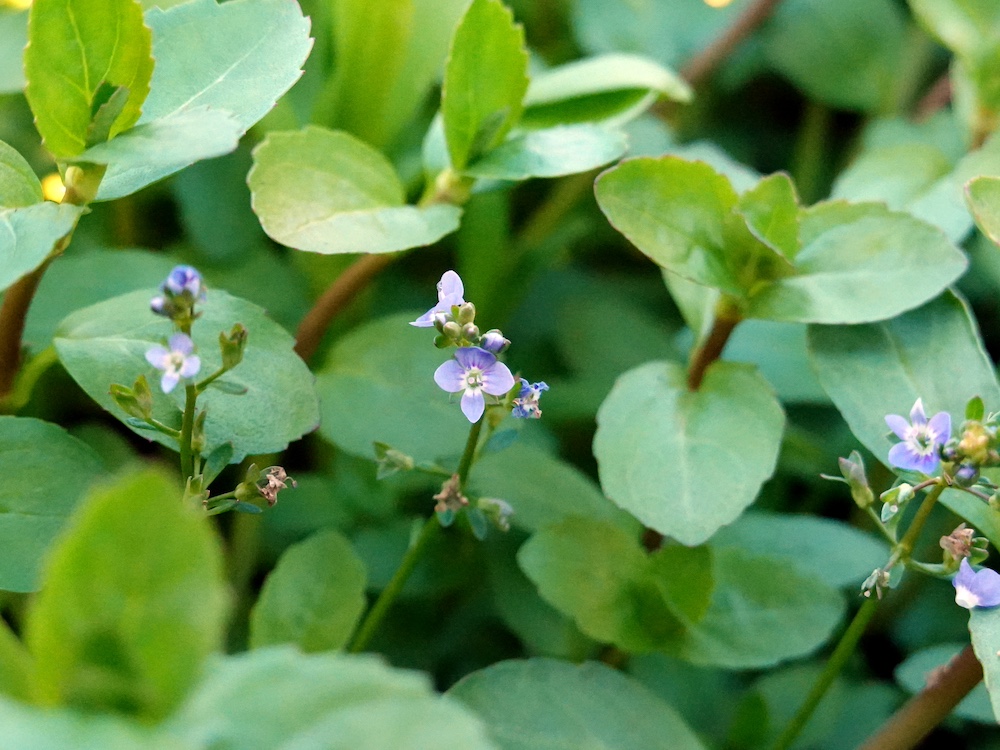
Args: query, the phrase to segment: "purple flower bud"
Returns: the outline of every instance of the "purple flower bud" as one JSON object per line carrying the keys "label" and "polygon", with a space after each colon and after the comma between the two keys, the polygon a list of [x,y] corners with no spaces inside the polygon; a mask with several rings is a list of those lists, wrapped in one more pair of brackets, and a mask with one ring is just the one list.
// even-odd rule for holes
{"label": "purple flower bud", "polygon": [[955,601],[960,606],[970,609],[977,607],[991,608],[1000,605],[1000,574],[990,569],[985,568],[978,571],[973,570],[967,559],[963,559],[959,570],[952,582],[956,590]]}
{"label": "purple flower bud", "polygon": [[172,295],[179,296],[187,294],[194,300],[203,300],[205,295],[204,284],[200,273],[190,265],[178,265],[169,274],[163,286],[163,290]]}
{"label": "purple flower bud", "polygon": [[953,478],[954,483],[961,487],[969,487],[975,483],[978,479],[980,474],[979,468],[975,465],[970,463],[962,463],[955,472]]}
{"label": "purple flower bud", "polygon": [[502,353],[509,347],[511,342],[505,338],[500,330],[496,329],[492,329],[484,333],[480,341],[480,346],[490,352],[496,354]]}

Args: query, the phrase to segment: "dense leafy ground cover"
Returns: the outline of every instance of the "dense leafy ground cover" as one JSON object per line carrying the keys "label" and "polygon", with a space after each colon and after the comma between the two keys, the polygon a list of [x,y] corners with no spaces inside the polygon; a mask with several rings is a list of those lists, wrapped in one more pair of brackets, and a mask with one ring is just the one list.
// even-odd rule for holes
{"label": "dense leafy ground cover", "polygon": [[1000,390],[994,366],[1000,273],[1000,6],[992,0],[652,0],[646,3],[593,0],[162,0],[6,0],[0,19],[0,748],[483,748],[825,748],[935,746],[993,748],[1000,693],[1000,577],[988,567],[1000,538]]}

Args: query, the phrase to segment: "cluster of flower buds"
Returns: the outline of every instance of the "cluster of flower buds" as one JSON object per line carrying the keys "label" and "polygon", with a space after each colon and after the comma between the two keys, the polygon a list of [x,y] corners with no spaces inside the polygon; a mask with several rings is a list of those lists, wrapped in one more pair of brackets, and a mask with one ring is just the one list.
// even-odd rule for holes
{"label": "cluster of flower buds", "polygon": [[998,451],[996,414],[986,415],[984,405],[980,397],[975,397],[968,402],[966,409],[966,418],[960,428],[958,437],[949,439],[942,447],[941,452],[945,473],[951,484],[964,489],[979,484],[990,487],[995,493],[996,487],[981,477],[981,469],[1000,465],[1000,455]]}
{"label": "cluster of flower buds", "polygon": [[438,303],[410,325],[423,328],[433,327],[439,332],[434,343],[439,348],[457,347],[454,357],[440,366],[433,376],[439,387],[450,393],[461,393],[461,408],[467,419],[474,424],[483,417],[488,403],[494,406],[506,405],[514,416],[521,418],[537,418],[541,416],[538,397],[549,387],[543,382],[530,384],[522,378],[519,393],[512,399],[506,399],[517,383],[509,368],[496,357],[508,349],[510,342],[499,329],[491,329],[482,334],[475,323],[476,311],[474,304],[464,299],[464,285],[457,272],[450,270],[444,273],[437,285]]}
{"label": "cluster of flower buds", "polygon": [[170,273],[160,288],[160,293],[151,299],[150,308],[156,314],[171,318],[181,329],[188,328],[199,315],[195,310],[195,303],[204,301],[206,297],[206,288],[199,272],[193,267],[186,265],[178,265]]}

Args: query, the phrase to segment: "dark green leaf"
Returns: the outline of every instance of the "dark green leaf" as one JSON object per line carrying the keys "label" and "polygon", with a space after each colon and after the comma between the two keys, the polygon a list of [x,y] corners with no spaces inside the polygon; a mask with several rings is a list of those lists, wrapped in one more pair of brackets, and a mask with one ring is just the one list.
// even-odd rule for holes
{"label": "dark green leaf", "polygon": [[339,649],[346,644],[366,606],[366,572],[363,564],[353,551],[349,542],[335,530],[326,530],[288,548],[264,583],[250,619],[250,643],[252,648],[288,642],[293,643],[306,653]]}
{"label": "dark green leaf", "polygon": [[538,750],[543,747],[597,750],[633,750],[640,747],[650,750],[701,750],[703,744],[671,706],[628,677],[602,664],[592,662],[576,665],[550,659],[502,662],[467,676],[449,690],[448,694],[472,708],[486,722],[490,736],[500,750]]}
{"label": "dark green leaf", "polygon": [[128,88],[128,100],[110,132],[111,137],[130,128],[138,119],[150,87],[153,65],[150,30],[144,25],[141,6],[132,0],[37,0],[31,7],[28,33],[29,43],[24,56],[27,83],[26,94],[34,115],[36,125],[49,151],[57,157],[71,157],[85,151],[94,97],[103,84]]}
{"label": "dark green leaf", "polygon": [[522,26],[514,23],[512,13],[498,0],[473,0],[454,34],[445,70],[441,109],[444,120],[444,130],[452,166],[459,171],[503,142],[507,134],[518,122],[522,109],[522,102],[528,86],[528,58]]}
{"label": "dark green leaf", "polygon": [[[246,395],[234,396],[210,389],[199,396],[198,408],[207,408],[205,455],[226,442],[233,442],[233,461],[241,461],[246,455],[279,451],[315,427],[318,421],[318,406],[311,373],[293,351],[293,338],[267,317],[262,308],[218,290],[209,291],[207,303],[198,307],[205,314],[194,323],[193,338],[202,362],[201,374],[208,375],[222,364],[217,340],[220,331],[229,331],[235,322],[242,322],[250,332],[243,362],[225,377],[249,389]],[[63,321],[54,342],[62,363],[87,394],[119,419],[125,417],[108,393],[109,385],[144,373],[154,381],[154,418],[178,428],[185,390],[178,387],[169,395],[160,393],[156,372],[145,359],[145,353],[153,344],[162,344],[173,332],[172,322],[149,311],[153,290],[132,292],[75,312]],[[143,434],[176,450],[174,440],[160,433]]]}
{"label": "dark green leaf", "polygon": [[124,478],[91,494],[74,517],[69,530],[48,561],[44,588],[35,601],[26,629],[26,640],[36,661],[38,691],[46,703],[57,702],[85,709],[117,712],[153,720],[165,718],[194,684],[209,653],[219,648],[226,614],[226,591],[222,580],[221,553],[208,522],[180,504],[181,488],[153,470]]}
{"label": "dark green leaf", "polygon": [[364,252],[370,253],[389,252],[430,244],[456,229],[461,211],[455,206],[440,204],[424,208],[405,205],[403,187],[390,162],[378,151],[348,134],[310,126],[300,131],[272,133],[254,151],[254,166],[248,178],[253,197],[253,207],[268,235],[280,242],[294,248],[325,254]]}
{"label": "dark green leaf", "polygon": [[712,364],[698,392],[687,391],[685,369],[676,363],[652,362],[627,372],[618,381],[599,411],[594,447],[603,489],[613,501],[659,532],[691,546],[705,541],[720,527],[733,521],[755,498],[761,484],[773,473],[784,424],[784,415],[768,383],[750,366],[724,362]]}
{"label": "dark green leaf", "polygon": [[40,586],[39,571],[43,557],[65,525],[66,520],[90,485],[104,473],[100,459],[90,448],[55,425],[33,419],[0,416],[0,472],[5,478],[0,491],[0,589],[24,592],[37,590]]}

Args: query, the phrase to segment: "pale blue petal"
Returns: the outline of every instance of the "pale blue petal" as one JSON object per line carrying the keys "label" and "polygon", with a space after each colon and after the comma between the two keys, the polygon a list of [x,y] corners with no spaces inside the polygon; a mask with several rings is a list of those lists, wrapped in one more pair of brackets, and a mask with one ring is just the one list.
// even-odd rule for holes
{"label": "pale blue petal", "polygon": [[477,422],[482,416],[485,409],[485,401],[481,391],[475,390],[466,390],[461,399],[461,409],[469,421],[473,423]]}
{"label": "pale blue petal", "polygon": [[911,419],[910,420],[913,425],[922,424],[926,424],[927,420],[924,408],[922,403],[922,399],[918,397],[911,410],[910,415]]}
{"label": "pale blue petal", "polygon": [[483,390],[490,395],[499,396],[505,395],[514,387],[515,381],[513,376],[508,367],[504,364],[496,361],[493,365],[484,371],[483,380]]}
{"label": "pale blue petal", "polygon": [[452,359],[445,362],[437,368],[434,374],[435,383],[444,390],[451,393],[461,391],[465,389],[465,370],[456,360]]}
{"label": "pale blue petal", "polygon": [[179,374],[173,370],[167,370],[161,378],[161,388],[164,393],[170,393],[179,382]]}
{"label": "pale blue petal", "polygon": [[192,353],[194,349],[194,344],[190,337],[183,333],[176,333],[170,337],[168,343],[171,351],[180,353],[184,355],[188,355]]}
{"label": "pale blue petal", "polygon": [[443,274],[437,286],[439,294],[439,300],[444,300],[447,298],[454,298],[458,300],[455,304],[464,304],[464,285],[459,275],[454,270],[449,270]]}
{"label": "pale blue petal", "polygon": [[899,415],[892,414],[885,416],[885,421],[894,434],[901,439],[906,439],[906,433],[910,426],[906,419]]}
{"label": "pale blue petal", "polygon": [[936,413],[931,419],[928,426],[935,438],[936,442],[941,443],[947,442],[951,435],[951,417],[949,413],[944,411]]}
{"label": "pale blue petal", "polygon": [[146,352],[145,357],[149,364],[158,369],[162,370],[166,368],[170,353],[167,349],[159,345],[155,345]]}
{"label": "pale blue petal", "polygon": [[473,368],[477,368],[485,372],[494,365],[497,361],[496,357],[489,352],[478,347],[463,347],[456,350],[454,357],[462,366],[466,370]]}
{"label": "pale blue petal", "polygon": [[183,377],[188,378],[197,374],[200,369],[200,358],[197,356],[188,356],[185,360],[180,370],[180,375]]}

